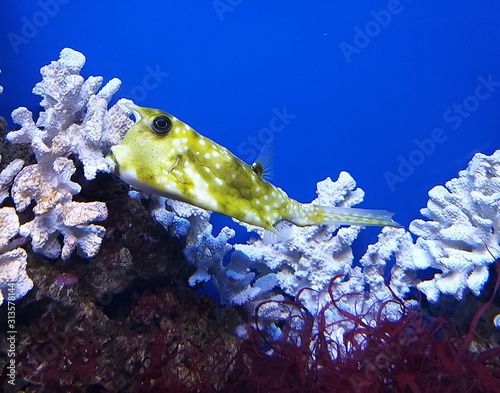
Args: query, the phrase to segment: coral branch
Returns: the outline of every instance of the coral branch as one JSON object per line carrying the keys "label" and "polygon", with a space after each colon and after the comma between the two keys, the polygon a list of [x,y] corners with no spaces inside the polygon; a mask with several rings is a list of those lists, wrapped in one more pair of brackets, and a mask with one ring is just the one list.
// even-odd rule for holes
{"label": "coral branch", "polygon": [[[81,186],[70,179],[76,170],[72,157],[76,157],[83,165],[86,180],[95,179],[97,171],[108,171],[109,167],[104,158],[111,145],[118,143],[132,123],[127,114],[118,104],[108,110],[107,106],[112,96],[122,83],[115,77],[99,91],[103,77],[90,77],[85,80],[79,73],[85,63],[85,56],[67,47],[61,51],[60,58],[41,69],[42,81],[36,84],[32,92],[43,97],[40,105],[44,108],[35,124],[31,112],[22,107],[13,111],[12,117],[15,122],[21,125],[21,129],[9,132],[6,138],[13,143],[30,143],[38,163],[23,168],[14,179],[11,192],[17,211],[21,212],[34,202],[35,218],[21,226],[20,233],[24,236],[31,237],[33,250],[49,258],[61,258],[66,261],[77,248],[80,256],[87,258],[95,256],[99,249],[105,229],[91,222],[104,220],[107,216],[106,205],[101,202],[74,202],[73,197],[80,192]],[[21,163],[17,162],[9,170],[15,172]],[[62,247],[58,240],[60,233],[63,237]],[[5,183],[9,183],[12,175],[8,174]],[[0,191],[6,187],[0,184]]]}

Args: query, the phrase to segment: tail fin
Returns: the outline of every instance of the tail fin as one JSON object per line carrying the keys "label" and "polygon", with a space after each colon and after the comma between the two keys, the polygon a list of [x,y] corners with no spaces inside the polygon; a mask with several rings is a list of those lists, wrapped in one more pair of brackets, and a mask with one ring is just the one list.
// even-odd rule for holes
{"label": "tail fin", "polygon": [[322,221],[321,224],[353,225],[370,226],[380,226],[401,227],[401,225],[392,220],[393,213],[383,210],[375,210],[356,208],[335,207],[323,206],[315,206],[314,210],[318,212],[317,219],[321,217]]}
{"label": "tail fin", "polygon": [[401,227],[401,225],[392,220],[393,213],[383,210],[374,210],[355,208],[338,207],[309,205],[303,205],[299,215],[301,216],[291,220],[294,224],[302,226],[309,225],[349,225],[372,226],[380,226]]}

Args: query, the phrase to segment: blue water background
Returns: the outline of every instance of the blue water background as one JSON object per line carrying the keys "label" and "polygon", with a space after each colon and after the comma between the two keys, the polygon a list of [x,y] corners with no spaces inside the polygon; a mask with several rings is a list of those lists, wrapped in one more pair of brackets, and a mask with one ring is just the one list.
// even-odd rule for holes
{"label": "blue water background", "polygon": [[[426,205],[428,189],[457,176],[476,152],[490,154],[500,146],[500,2],[496,1],[350,1],[152,1],[140,2],[56,0],[38,1],[2,1],[0,16],[0,84],[5,87],[0,99],[0,114],[9,119],[12,109],[23,105],[38,112],[40,98],[31,94],[34,84],[40,80],[39,68],[57,58],[61,49],[67,47],[83,52],[88,59],[81,75],[102,75],[107,80],[117,76],[124,83],[114,98],[131,97],[140,105],[161,108],[177,116],[205,135],[224,145],[249,163],[255,158],[257,149],[272,134],[276,141],[275,174],[273,182],[299,201],[307,202],[315,198],[316,183],[330,175],[335,181],[340,171],[348,171],[366,193],[362,207],[385,209],[395,212],[397,221],[406,226],[413,219],[420,217],[419,209]],[[374,242],[379,229],[371,228],[361,234],[361,243]],[[481,78],[494,80],[498,86],[478,89]],[[274,117],[284,110],[290,115],[284,121]],[[428,141],[434,136],[438,141],[433,148]],[[406,160],[415,163],[410,167],[400,164]],[[227,221],[217,219],[218,227]]]}

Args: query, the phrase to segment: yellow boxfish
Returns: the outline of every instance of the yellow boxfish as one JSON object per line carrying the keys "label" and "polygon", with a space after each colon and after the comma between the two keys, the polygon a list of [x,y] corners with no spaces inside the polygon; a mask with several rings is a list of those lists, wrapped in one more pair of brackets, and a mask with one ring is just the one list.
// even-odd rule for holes
{"label": "yellow boxfish", "polygon": [[281,189],[273,185],[266,179],[264,166],[259,161],[250,166],[238,158],[227,149],[195,131],[190,126],[164,111],[140,107],[131,103],[126,104],[136,118],[135,124],[129,129],[121,143],[112,147],[107,159],[115,168],[115,172],[126,182],[136,188],[188,203],[207,210],[217,212],[276,233],[283,222],[288,222],[300,226],[328,224],[398,226],[391,218],[393,214],[383,210],[373,210],[303,204],[291,198]]}

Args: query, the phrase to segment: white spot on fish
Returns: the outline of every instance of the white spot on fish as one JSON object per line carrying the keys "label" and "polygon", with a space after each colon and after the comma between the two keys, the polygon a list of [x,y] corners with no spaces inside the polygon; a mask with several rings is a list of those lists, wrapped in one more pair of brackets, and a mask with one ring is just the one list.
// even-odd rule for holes
{"label": "white spot on fish", "polygon": [[190,177],[193,177],[195,173],[191,167],[189,167],[185,168],[185,170],[186,174]]}
{"label": "white spot on fish", "polygon": [[210,153],[205,153],[204,156],[207,160],[208,159],[210,158]]}
{"label": "white spot on fish", "polygon": [[255,217],[255,213],[251,211],[246,211],[245,214],[245,219],[248,221],[252,221]]}
{"label": "white spot on fish", "polygon": [[203,146],[204,145],[206,144],[205,140],[203,139],[199,139],[199,144]]}

